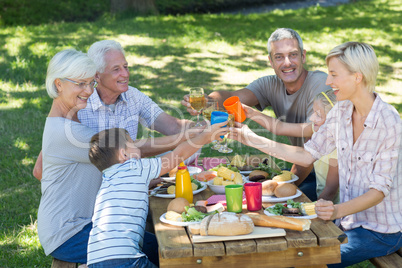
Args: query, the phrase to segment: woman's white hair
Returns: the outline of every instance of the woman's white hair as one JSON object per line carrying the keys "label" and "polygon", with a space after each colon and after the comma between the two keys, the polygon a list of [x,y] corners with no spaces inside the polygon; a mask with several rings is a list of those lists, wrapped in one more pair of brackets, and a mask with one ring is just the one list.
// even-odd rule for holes
{"label": "woman's white hair", "polygon": [[72,79],[84,79],[94,77],[96,73],[96,67],[92,60],[85,53],[78,51],[74,49],[67,49],[57,53],[50,61],[48,66],[46,80],[46,87],[48,95],[53,99],[58,97],[58,91],[54,81],[57,79],[69,78]]}
{"label": "woman's white hair", "polygon": [[379,64],[375,53],[373,47],[365,43],[357,42],[347,42],[337,46],[330,51],[326,57],[327,66],[330,59],[335,57],[344,64],[345,67],[352,73],[360,73],[363,77],[363,81],[368,88],[369,92],[373,92],[375,88],[377,75],[379,70]]}
{"label": "woman's white hair", "polygon": [[121,45],[121,44],[116,41],[112,40],[101,40],[103,41],[94,42],[96,43],[92,44],[88,51],[88,56],[92,59],[96,66],[97,72],[102,73],[103,73],[105,69],[107,64],[105,60],[105,55],[108,51],[112,50],[116,50],[121,52],[124,56],[125,54],[124,50]]}
{"label": "woman's white hair", "polygon": [[288,28],[279,28],[273,32],[269,38],[267,44],[268,54],[271,55],[271,43],[285,39],[296,39],[301,52],[303,53],[303,44],[302,40],[300,36],[297,32],[292,29]]}

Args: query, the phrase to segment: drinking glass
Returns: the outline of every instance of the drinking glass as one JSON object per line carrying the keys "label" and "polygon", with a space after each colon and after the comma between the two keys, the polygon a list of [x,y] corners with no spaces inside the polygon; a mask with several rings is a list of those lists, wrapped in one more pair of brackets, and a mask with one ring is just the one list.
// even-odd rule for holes
{"label": "drinking glass", "polygon": [[199,120],[199,115],[204,107],[205,107],[206,101],[203,88],[199,87],[193,87],[195,88],[190,88],[190,102],[192,109],[196,110],[198,112],[197,117],[197,121],[195,125],[195,127],[202,126],[202,125]]}
{"label": "drinking glass", "polygon": [[[209,99],[208,101],[207,99],[206,105],[202,112],[205,120],[211,121],[211,113],[214,111],[219,111],[219,108],[217,100],[213,99]],[[212,145],[211,149],[218,150],[220,146],[219,142],[217,140],[213,140],[212,142],[213,146]]]}
{"label": "drinking glass", "polygon": [[[224,136],[223,143],[218,150],[219,152],[224,153],[232,153],[233,151],[232,149],[227,146],[227,135],[229,134],[227,134]],[[234,127],[235,118],[233,114],[228,114],[228,125],[227,125],[230,129],[230,127]]]}

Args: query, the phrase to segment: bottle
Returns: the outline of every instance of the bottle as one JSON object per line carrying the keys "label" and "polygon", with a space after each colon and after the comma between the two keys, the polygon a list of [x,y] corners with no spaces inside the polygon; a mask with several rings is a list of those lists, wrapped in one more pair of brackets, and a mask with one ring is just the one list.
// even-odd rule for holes
{"label": "bottle", "polygon": [[193,203],[193,192],[191,184],[191,179],[188,169],[187,171],[187,167],[183,162],[178,166],[178,170],[176,174],[176,178],[175,195],[176,198],[181,197],[187,199],[190,204]]}

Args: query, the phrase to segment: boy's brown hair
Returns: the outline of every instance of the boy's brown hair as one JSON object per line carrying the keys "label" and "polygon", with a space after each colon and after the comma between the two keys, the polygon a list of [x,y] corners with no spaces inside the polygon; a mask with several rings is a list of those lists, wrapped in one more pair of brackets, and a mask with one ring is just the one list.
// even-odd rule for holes
{"label": "boy's brown hair", "polygon": [[119,150],[126,147],[127,137],[128,133],[125,129],[119,128],[114,128],[110,129],[104,130],[96,134],[92,137],[90,142],[89,157],[91,163],[95,165],[101,172],[115,164],[119,163],[118,154]]}

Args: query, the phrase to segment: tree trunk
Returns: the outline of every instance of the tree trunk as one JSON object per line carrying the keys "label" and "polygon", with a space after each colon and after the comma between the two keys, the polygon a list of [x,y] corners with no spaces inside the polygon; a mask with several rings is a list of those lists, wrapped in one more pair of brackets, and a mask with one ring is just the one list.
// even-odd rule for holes
{"label": "tree trunk", "polygon": [[157,13],[157,11],[155,5],[154,0],[111,0],[111,12],[113,13],[125,11],[130,9],[136,11],[140,13]]}

